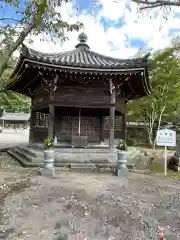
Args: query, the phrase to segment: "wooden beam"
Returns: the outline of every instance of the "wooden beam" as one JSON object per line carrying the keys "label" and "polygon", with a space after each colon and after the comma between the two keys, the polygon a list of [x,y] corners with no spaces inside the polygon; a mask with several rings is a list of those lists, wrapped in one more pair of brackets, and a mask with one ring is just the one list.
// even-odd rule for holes
{"label": "wooden beam", "polygon": [[110,113],[109,122],[109,149],[114,149],[114,130],[115,114],[115,103],[116,99],[115,88],[110,85],[110,103],[111,105],[109,111],[110,111],[109,115]]}
{"label": "wooden beam", "polygon": [[125,110],[123,116],[123,121],[124,135],[124,140],[126,141],[127,125],[127,119],[126,118],[127,114],[126,116],[127,112],[127,103],[125,103]]}
{"label": "wooden beam", "polygon": [[48,109],[48,107],[50,103],[50,101],[45,101],[40,103],[39,103],[33,106],[32,109],[38,111],[40,111],[42,109]]}
{"label": "wooden beam", "polygon": [[29,144],[32,144],[34,142],[34,138],[33,129],[35,124],[36,118],[36,111],[34,111],[31,107],[30,125],[29,134]]}
{"label": "wooden beam", "polygon": [[51,103],[58,107],[58,106],[61,107],[69,107],[84,108],[98,108],[107,109],[112,105],[108,104],[102,104],[104,103],[95,104],[89,103],[89,105],[85,103],[81,102],[83,103],[78,103],[78,104],[74,102],[71,102],[67,103],[69,102],[55,101],[50,101],[50,103]]}
{"label": "wooden beam", "polygon": [[100,118],[100,141],[103,142],[104,142],[104,124],[105,120],[104,122],[104,116],[101,115]]}
{"label": "wooden beam", "polygon": [[48,138],[54,138],[54,105],[53,104],[49,104],[49,117],[48,132]]}

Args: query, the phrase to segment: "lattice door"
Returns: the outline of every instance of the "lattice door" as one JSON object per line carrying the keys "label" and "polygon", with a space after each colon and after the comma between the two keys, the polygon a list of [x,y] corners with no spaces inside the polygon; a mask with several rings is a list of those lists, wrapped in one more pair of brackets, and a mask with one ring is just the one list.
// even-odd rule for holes
{"label": "lattice door", "polygon": [[61,142],[68,142],[68,144],[71,140],[72,130],[72,117],[70,116],[64,116],[59,120],[58,121],[56,125],[56,132],[57,140]]}
{"label": "lattice door", "polygon": [[49,116],[49,114],[44,113],[40,112],[36,112],[36,116],[35,127],[40,128],[48,128]]}
{"label": "lattice door", "polygon": [[82,116],[81,119],[81,135],[88,136],[88,142],[100,142],[100,119],[95,117],[87,116]]}
{"label": "lattice door", "polygon": [[[79,128],[79,117],[77,116],[63,116],[58,122],[56,125],[56,132],[58,141],[71,142],[71,137],[74,136],[78,136],[79,134],[78,132]],[[80,136],[88,136],[88,142],[100,142],[100,119],[95,117],[83,116],[81,116],[80,126]]]}
{"label": "lattice door", "polygon": [[[114,126],[114,130],[115,138],[118,139],[124,138],[124,131],[123,124],[123,120],[122,116],[116,116],[115,119]],[[107,116],[106,118],[105,116],[104,132],[104,134],[105,138],[109,138],[109,116]]]}

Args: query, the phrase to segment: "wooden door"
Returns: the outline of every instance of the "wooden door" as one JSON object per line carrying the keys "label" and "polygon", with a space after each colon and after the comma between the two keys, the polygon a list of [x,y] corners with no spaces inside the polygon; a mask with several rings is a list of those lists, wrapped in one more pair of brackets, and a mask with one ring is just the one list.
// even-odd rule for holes
{"label": "wooden door", "polygon": [[[62,116],[58,121],[56,124],[56,132],[57,140],[60,142],[65,142],[70,143],[71,141],[71,137],[74,136],[78,136],[79,134],[78,129],[79,131],[79,117],[77,116]],[[80,127],[80,135],[83,136],[87,136],[88,138],[88,142],[91,143],[100,143],[100,118],[98,117],[85,116],[81,116]]]}

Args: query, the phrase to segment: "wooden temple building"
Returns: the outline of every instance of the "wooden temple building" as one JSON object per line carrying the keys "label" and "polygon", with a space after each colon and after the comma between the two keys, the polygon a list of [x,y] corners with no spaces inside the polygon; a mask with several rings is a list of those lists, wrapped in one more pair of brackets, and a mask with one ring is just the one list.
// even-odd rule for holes
{"label": "wooden temple building", "polygon": [[79,42],[72,51],[52,54],[42,53],[23,46],[18,63],[12,75],[10,83],[7,86],[7,90],[14,91],[29,96],[32,100],[32,107],[30,123],[30,143],[43,143],[44,139],[48,137],[56,138],[58,145],[69,147],[78,147],[101,146],[104,141],[108,139],[108,148],[113,150],[115,138],[125,138],[126,134],[126,103],[130,100],[142,97],[150,93],[150,86],[147,69],[148,65],[148,55],[141,58],[127,59],[119,59],[108,57],[92,51],[87,43],[87,36],[82,32],[78,38]]}

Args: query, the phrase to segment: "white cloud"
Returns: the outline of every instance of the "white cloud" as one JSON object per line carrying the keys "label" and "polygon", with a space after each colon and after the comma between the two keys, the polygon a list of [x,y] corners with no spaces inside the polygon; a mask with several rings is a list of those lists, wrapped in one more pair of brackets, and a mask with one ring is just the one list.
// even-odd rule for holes
{"label": "white cloud", "polygon": [[[73,23],[79,20],[84,24],[84,31],[88,36],[88,43],[92,50],[103,54],[121,58],[125,58],[133,56],[138,52],[138,49],[130,45],[128,38],[134,38],[143,40],[147,45],[147,47],[156,50],[168,46],[172,40],[172,36],[169,36],[169,29],[178,29],[180,25],[180,19],[176,18],[173,10],[168,15],[168,20],[166,20],[162,17],[162,13],[160,9],[156,9],[147,14],[148,13],[137,15],[137,6],[135,3],[131,2],[128,8],[126,6],[127,0],[119,0],[119,2],[108,0],[99,0],[100,4],[102,4],[102,9],[94,17],[89,11],[78,14],[72,8],[72,4],[70,3],[64,4],[59,10],[62,16],[63,20]],[[67,33],[69,40],[63,43],[57,38],[56,45],[50,42],[41,42],[37,36],[33,36],[34,43],[30,45],[32,48],[46,52],[60,52],[73,49],[77,43],[77,38],[79,33],[75,32]],[[118,23],[118,19],[123,17],[125,24],[118,28],[119,27],[109,26],[105,31],[102,21],[100,21],[102,17],[108,20],[112,20]],[[115,47],[116,51],[112,49],[112,45]]]}
{"label": "white cloud", "polygon": [[121,0],[117,1],[109,0],[99,0],[99,3],[102,4],[102,9],[99,14],[99,17],[103,17],[108,19],[111,20],[118,21],[116,20],[123,16],[126,8],[125,3],[125,1]]}

